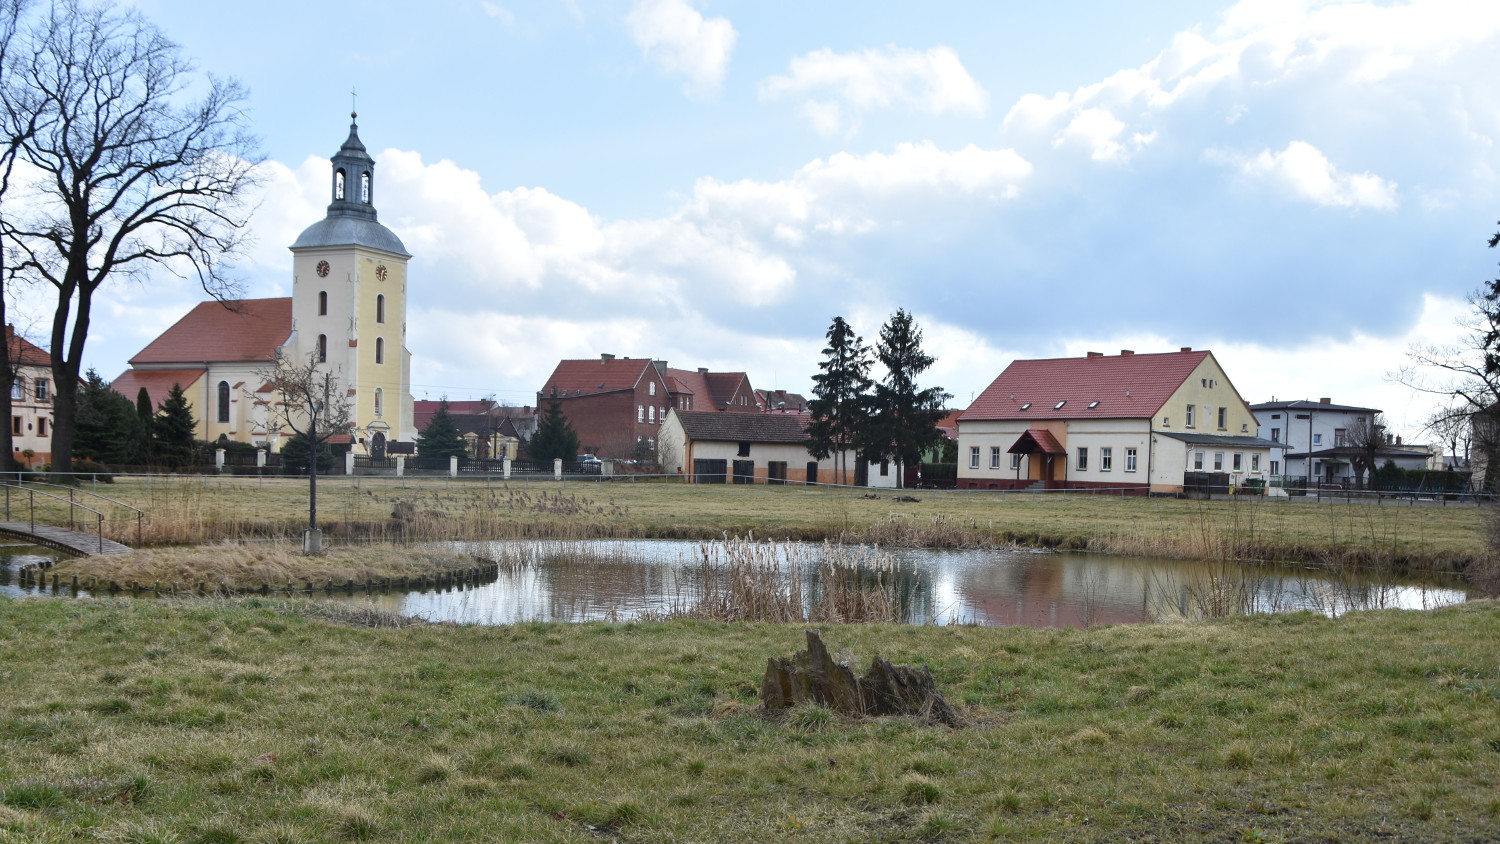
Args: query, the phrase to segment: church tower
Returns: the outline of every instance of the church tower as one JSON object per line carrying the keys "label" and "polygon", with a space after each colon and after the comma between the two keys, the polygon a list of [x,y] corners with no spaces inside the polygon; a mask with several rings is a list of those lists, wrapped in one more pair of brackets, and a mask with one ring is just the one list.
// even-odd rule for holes
{"label": "church tower", "polygon": [[407,263],[411,257],[398,237],[378,222],[375,206],[375,163],[358,137],[356,115],[352,113],[349,135],[332,159],[331,201],[325,218],[304,230],[290,249],[295,257],[290,350],[299,361],[312,356],[327,364],[348,390],[355,423],[356,452],[383,456],[388,442],[415,440],[410,382],[410,354],[406,348]]}

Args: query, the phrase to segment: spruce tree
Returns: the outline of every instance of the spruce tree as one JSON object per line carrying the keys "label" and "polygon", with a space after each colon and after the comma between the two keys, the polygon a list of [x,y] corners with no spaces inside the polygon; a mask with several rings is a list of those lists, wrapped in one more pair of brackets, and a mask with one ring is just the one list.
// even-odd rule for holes
{"label": "spruce tree", "polygon": [[78,394],[77,423],[75,445],[75,455],[111,465],[135,464],[140,460],[141,423],[131,402],[111,389],[97,372],[90,369]]}
{"label": "spruce tree", "polygon": [[872,400],[873,415],[861,438],[862,453],[870,460],[893,459],[904,467],[919,464],[922,455],[942,443],[944,438],[937,425],[946,412],[943,404],[952,396],[938,387],[918,389],[916,378],[932,366],[936,359],[921,350],[922,334],[911,316],[900,308],[882,328],[875,356],[888,372],[876,386]]}
{"label": "spruce tree", "polygon": [[813,377],[813,398],[809,403],[812,420],[807,429],[808,439],[806,446],[810,455],[819,460],[834,456],[838,462],[836,483],[847,480],[847,451],[859,441],[860,433],[869,418],[870,361],[868,348],[841,316],[836,316],[826,334],[828,344],[823,351],[824,359],[819,365],[821,372]]}
{"label": "spruce tree", "polygon": [[154,452],[154,431],[155,415],[147,388],[143,386],[138,392],[136,403],[136,413],[139,420],[140,440],[138,450],[139,458],[143,463],[152,463]]}
{"label": "spruce tree", "polygon": [[[305,434],[298,433],[284,441],[281,445],[279,452],[282,458],[283,470],[290,474],[305,474],[308,470],[309,440]],[[319,443],[317,454],[317,469],[321,472],[331,471],[335,464],[335,456],[329,444],[325,441]]]}
{"label": "spruce tree", "polygon": [[532,460],[539,465],[549,464],[558,457],[568,463],[576,459],[580,440],[565,415],[560,401],[550,401],[536,430],[530,440],[528,449]]}
{"label": "spruce tree", "polygon": [[166,399],[160,404],[160,411],[153,423],[156,457],[158,464],[173,469],[193,464],[196,459],[197,444],[195,439],[196,421],[181,385],[174,383]]}
{"label": "spruce tree", "polygon": [[453,456],[466,457],[468,448],[450,411],[448,403],[445,396],[425,429],[417,437],[417,448],[419,456],[424,458],[445,460]]}

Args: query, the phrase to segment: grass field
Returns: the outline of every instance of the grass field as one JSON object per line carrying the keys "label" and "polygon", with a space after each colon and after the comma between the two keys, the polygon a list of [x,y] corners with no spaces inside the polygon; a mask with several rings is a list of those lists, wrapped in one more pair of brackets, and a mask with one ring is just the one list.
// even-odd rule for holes
{"label": "grass field", "polygon": [[800,626],[690,622],[456,628],[424,625],[369,627],[394,620],[364,611],[251,599],[238,602],[0,600],[0,842],[106,841],[133,844],[354,841],[918,841],[922,840],[1459,842],[1494,840],[1500,820],[1500,605],[1486,601],[1438,611],[1356,613],[1335,620],[1306,614],[1085,630],[857,625],[824,628],[825,642],[854,652],[858,670],[877,652],[898,663],[927,664],[964,721],[956,730],[900,719],[847,720],[822,709],[799,709],[774,720],[757,712],[755,694],[767,658],[802,647]]}
{"label": "grass field", "polygon": [[[1476,559],[1482,547],[1483,511],[1472,507],[1400,506],[1247,499],[1225,502],[1130,498],[1083,494],[1047,495],[919,491],[915,501],[897,501],[891,493],[831,488],[748,486],[692,486],[670,483],[513,482],[445,479],[333,478],[319,483],[319,522],[331,535],[381,539],[484,539],[518,537],[587,538],[711,538],[729,534],[935,547],[1015,544],[1202,559],[1258,559],[1333,566],[1351,564],[1402,569],[1460,571]],[[306,524],[306,483],[296,479],[193,477],[130,479],[91,488],[145,510],[144,544],[190,544],[245,537],[295,537]],[[106,533],[136,545],[135,517],[123,509],[101,504],[109,519]],[[53,516],[66,509],[52,502]]]}

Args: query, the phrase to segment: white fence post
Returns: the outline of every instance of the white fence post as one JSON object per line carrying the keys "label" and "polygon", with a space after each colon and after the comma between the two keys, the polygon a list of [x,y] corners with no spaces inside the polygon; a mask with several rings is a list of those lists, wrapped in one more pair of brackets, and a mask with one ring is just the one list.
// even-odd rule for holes
{"label": "white fence post", "polygon": [[355,467],[355,456],[352,450],[345,454],[345,474],[349,476],[353,476]]}
{"label": "white fence post", "polygon": [[458,477],[458,457],[455,455],[450,455],[449,474],[450,477]]}
{"label": "white fence post", "polygon": [[554,479],[560,481],[562,478],[562,468],[563,462],[561,458],[554,458],[553,464],[554,472]]}
{"label": "white fence post", "polygon": [[215,461],[216,469],[222,472],[225,465],[225,461],[226,449],[219,448],[215,450]]}
{"label": "white fence post", "polygon": [[503,476],[505,480],[509,480],[511,476],[511,461],[509,457],[506,457],[502,459]]}
{"label": "white fence post", "polygon": [[405,462],[405,455],[396,456],[396,476],[400,477],[404,476]]}
{"label": "white fence post", "polygon": [[267,463],[267,449],[257,449],[256,454],[256,466],[263,469]]}

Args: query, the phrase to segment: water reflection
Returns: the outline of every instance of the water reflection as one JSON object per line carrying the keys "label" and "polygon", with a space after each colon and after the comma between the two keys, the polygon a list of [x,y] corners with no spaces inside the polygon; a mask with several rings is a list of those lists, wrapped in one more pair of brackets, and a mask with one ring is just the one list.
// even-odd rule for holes
{"label": "water reflection", "polygon": [[[1073,627],[1211,617],[1244,613],[1308,610],[1334,616],[1353,610],[1383,608],[1426,609],[1467,601],[1467,591],[1455,580],[1403,578],[1367,573],[1337,575],[1293,568],[1023,551],[896,551],[895,590],[912,623]],[[601,541],[589,542],[476,543],[465,547],[476,555],[501,559],[523,547],[532,563],[502,569],[494,582],[460,589],[333,597],[372,604],[388,611],[440,621],[491,625],[531,621],[626,620],[688,607],[704,594],[703,560],[698,542]],[[53,556],[36,548],[0,548],[0,595],[20,596],[40,591],[17,586],[13,567]],[[820,586],[815,570],[804,569],[803,595],[815,595]]]}

